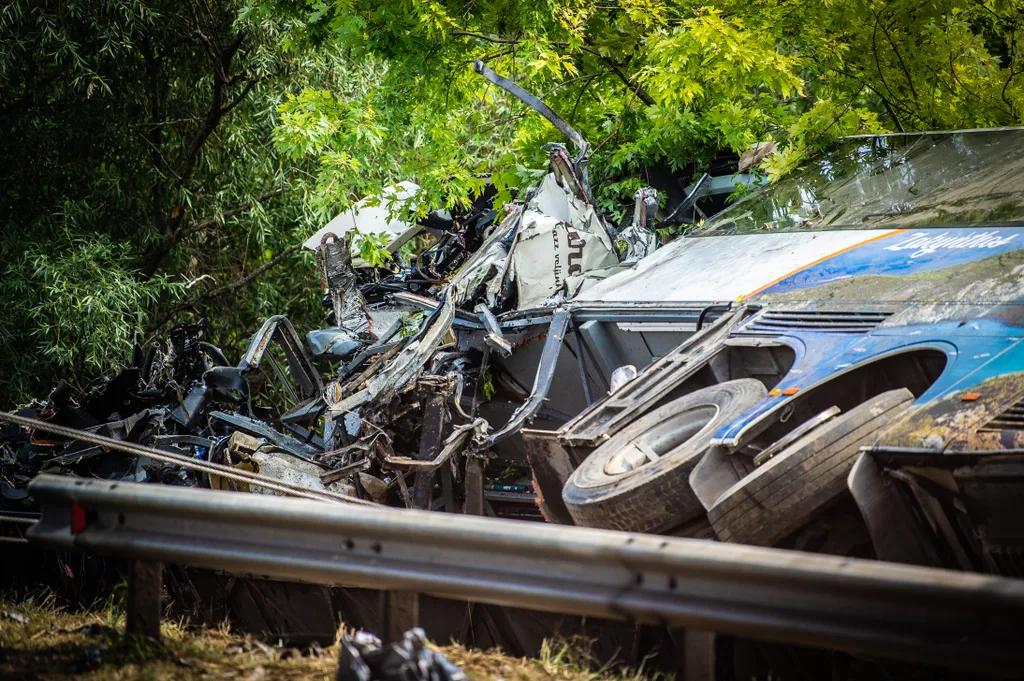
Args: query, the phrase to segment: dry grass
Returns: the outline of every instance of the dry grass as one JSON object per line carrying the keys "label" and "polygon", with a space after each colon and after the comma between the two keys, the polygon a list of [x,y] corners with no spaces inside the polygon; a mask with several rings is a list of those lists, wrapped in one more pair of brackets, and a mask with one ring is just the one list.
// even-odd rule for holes
{"label": "dry grass", "polygon": [[[16,601],[0,598],[0,680],[55,681],[74,679],[97,681],[144,681],[229,679],[239,681],[276,681],[280,680],[327,681],[334,679],[336,668],[336,646],[314,652],[268,646],[250,637],[232,633],[226,625],[215,629],[190,627],[183,622],[163,621],[161,644],[123,637],[123,611],[111,603],[89,612],[70,612],[56,606],[53,598],[33,598]],[[474,681],[672,681],[639,671],[593,669],[585,642],[548,642],[537,659],[513,658],[496,651],[480,651],[452,645],[439,648]]]}

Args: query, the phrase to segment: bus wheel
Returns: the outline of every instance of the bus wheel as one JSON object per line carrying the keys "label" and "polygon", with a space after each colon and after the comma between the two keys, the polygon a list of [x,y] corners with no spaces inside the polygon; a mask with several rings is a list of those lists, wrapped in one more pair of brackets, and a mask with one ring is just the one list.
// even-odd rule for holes
{"label": "bus wheel", "polygon": [[670,529],[705,512],[689,485],[689,473],[710,447],[713,434],[766,396],[766,388],[756,379],[739,379],[704,388],[662,406],[629,425],[590,454],[568,479],[561,494],[569,513],[577,525],[610,529],[656,533]]}
{"label": "bus wheel", "polygon": [[847,492],[847,478],[860,453],[860,448],[906,411],[915,397],[909,390],[902,388],[880,394],[812,430],[753,471],[721,495],[707,513],[717,537],[723,541],[764,546],[772,546],[801,527]]}

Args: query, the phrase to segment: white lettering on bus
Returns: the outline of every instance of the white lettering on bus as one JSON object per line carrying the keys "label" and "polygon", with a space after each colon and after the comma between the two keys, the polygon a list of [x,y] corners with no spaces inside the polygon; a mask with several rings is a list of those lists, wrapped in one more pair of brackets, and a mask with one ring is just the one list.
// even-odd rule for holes
{"label": "white lettering on bus", "polygon": [[901,242],[885,248],[885,250],[892,251],[915,250],[909,257],[914,258],[933,253],[941,249],[971,249],[994,248],[1007,244],[1019,235],[1015,234],[1000,238],[998,231],[990,231],[963,236],[950,237],[947,231],[931,237],[927,232],[917,232]]}

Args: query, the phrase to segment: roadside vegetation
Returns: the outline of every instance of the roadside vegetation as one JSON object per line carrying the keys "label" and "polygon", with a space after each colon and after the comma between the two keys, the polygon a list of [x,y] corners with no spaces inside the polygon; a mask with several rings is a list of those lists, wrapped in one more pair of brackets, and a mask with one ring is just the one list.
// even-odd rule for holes
{"label": "roadside vegetation", "polygon": [[[139,681],[235,679],[239,681],[318,680],[333,681],[337,667],[337,646],[301,650],[276,646],[231,631],[226,625],[218,628],[191,627],[184,621],[163,621],[161,643],[123,637],[124,610],[112,601],[87,611],[64,610],[56,604],[55,598],[37,595],[32,598],[0,598],[0,679],[17,679],[21,681],[60,681],[66,679],[97,681]],[[547,641],[537,659],[514,658],[497,651],[470,650],[456,644],[438,648],[475,681],[672,681],[670,677],[634,669],[599,667],[588,657],[586,642]]]}
{"label": "roadside vegetation", "polygon": [[763,169],[773,179],[796,167],[807,154],[839,136],[869,132],[1020,125],[1024,109],[1021,5],[1000,0],[849,0],[770,0],[754,3],[731,0],[501,0],[483,3],[443,0],[12,0],[0,10],[0,230],[0,400],[5,408],[45,392],[59,376],[80,387],[126,359],[134,329],[150,334],[189,315],[208,319],[211,340],[232,354],[266,315],[287,313],[301,329],[322,319],[313,255],[298,250],[300,240],[350,204],[402,179],[419,183],[422,194],[398,212],[464,204],[491,182],[500,202],[536,178],[546,164],[541,145],[558,137],[546,122],[472,72],[478,58],[543,98],[592,142],[592,180],[603,211],[618,220],[641,185],[682,187],[718,154],[773,139],[781,149]]}

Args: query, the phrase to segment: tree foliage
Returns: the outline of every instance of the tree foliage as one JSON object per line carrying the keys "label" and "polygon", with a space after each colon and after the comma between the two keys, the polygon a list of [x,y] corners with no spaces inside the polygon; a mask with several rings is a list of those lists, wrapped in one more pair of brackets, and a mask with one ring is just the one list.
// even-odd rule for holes
{"label": "tree foliage", "polygon": [[[334,87],[339,61],[334,51],[287,51],[287,24],[267,19],[247,21],[232,2],[144,0],[29,1],[7,3],[0,11],[0,120],[4,129],[0,139],[0,253],[0,302],[7,316],[0,332],[0,385],[8,403],[45,390],[56,376],[67,375],[85,380],[111,368],[128,355],[132,330],[153,325],[170,305],[245,276],[308,233],[310,226],[303,203],[304,163],[283,163],[270,141],[280,100],[290,88]],[[299,255],[246,290],[203,302],[193,310],[209,319],[215,340],[234,347],[270,311],[312,315],[317,310],[313,258]]]}
{"label": "tree foliage", "polygon": [[770,177],[788,173],[809,153],[839,136],[861,132],[962,128],[1019,124],[1024,110],[1021,4],[1016,0],[494,0],[13,0],[0,7],[0,273],[0,302],[7,318],[0,328],[0,385],[8,402],[26,398],[67,372],[85,379],[109,368],[126,354],[131,329],[170,323],[184,311],[207,316],[216,342],[234,350],[266,314],[283,313],[311,322],[320,315],[314,263],[294,245],[345,207],[399,181],[413,180],[423,192],[397,213],[465,205],[491,182],[501,203],[537,177],[546,163],[541,144],[559,139],[547,122],[472,72],[477,58],[543,98],[592,142],[591,176],[602,208],[618,218],[633,192],[645,183],[678,190],[723,150],[739,152],[770,138],[783,149],[766,163]]}
{"label": "tree foliage", "polygon": [[290,14],[301,28],[296,40],[339,47],[370,69],[357,91],[303,93],[284,102],[277,143],[294,157],[314,158],[318,164],[317,195],[334,204],[345,191],[372,192],[386,182],[411,178],[424,186],[428,201],[455,204],[477,188],[479,177],[492,177],[507,185],[526,179],[525,168],[543,163],[537,147],[558,135],[545,122],[471,72],[477,58],[544,98],[594,144],[593,174],[603,208],[617,214],[633,191],[666,169],[682,176],[700,170],[723,148],[741,152],[760,140],[775,139],[785,150],[768,166],[773,176],[789,171],[809,152],[839,136],[858,132],[963,128],[1019,124],[1024,90],[1020,3],[1003,0],[848,0],[682,1],[658,0],[501,0],[486,3],[458,0],[253,0],[255,11]]}

